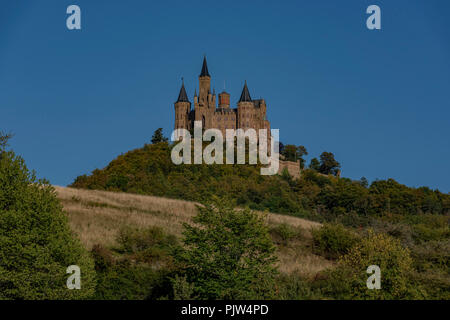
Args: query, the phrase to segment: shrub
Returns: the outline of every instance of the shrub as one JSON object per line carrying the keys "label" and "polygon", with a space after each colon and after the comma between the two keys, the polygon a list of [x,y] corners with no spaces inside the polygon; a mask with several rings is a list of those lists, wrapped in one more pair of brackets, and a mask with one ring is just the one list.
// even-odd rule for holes
{"label": "shrub", "polygon": [[301,227],[295,228],[285,223],[283,223],[275,226],[270,229],[270,232],[275,242],[280,243],[286,246],[287,245],[289,241],[296,239],[300,239],[302,235],[302,231]]}
{"label": "shrub", "polygon": [[[417,285],[413,278],[413,261],[410,255],[409,250],[402,247],[399,240],[393,238],[385,234],[376,234],[370,231],[368,236],[355,245],[348,253],[339,259],[338,267],[330,272],[327,290],[334,298],[343,299],[411,299],[423,297],[423,292],[421,287]],[[381,273],[381,289],[368,290],[366,283],[369,275],[365,272],[370,265],[376,265],[380,267]]]}
{"label": "shrub", "polygon": [[[0,299],[74,299],[89,298],[94,293],[95,283],[94,264],[88,253],[77,239],[73,237],[61,205],[57,199],[53,188],[45,181],[37,181],[34,174],[29,172],[22,158],[15,156],[13,152],[0,151]],[[68,275],[65,270],[71,265],[78,265],[81,270],[81,290],[69,290],[66,285]]]}
{"label": "shrub", "polygon": [[277,277],[276,284],[276,298],[282,300],[306,300],[319,299],[323,297],[320,290],[316,288],[312,288],[311,283],[300,275],[295,272],[291,274],[282,274]]}
{"label": "shrub", "polygon": [[119,246],[118,250],[123,253],[131,254],[144,252],[149,249],[161,248],[162,249],[169,249],[177,244],[176,237],[165,233],[162,228],[158,227],[140,228],[131,227],[127,226],[120,229],[117,238]]}
{"label": "shrub", "polygon": [[142,229],[127,227],[120,231],[118,237],[119,246],[110,250],[98,245],[94,246],[92,250],[92,254],[94,258],[98,279],[98,283],[95,294],[95,299],[106,299],[110,300],[125,299],[158,299],[163,297],[167,297],[172,294],[170,278],[174,271],[172,261],[172,251],[176,246],[175,238],[166,234],[159,228],[152,227],[147,229]]}
{"label": "shrub", "polygon": [[448,226],[444,227],[430,227],[426,225],[421,223],[413,226],[413,229],[415,233],[414,235],[417,242],[435,241],[444,240],[450,238],[450,229]]}
{"label": "shrub", "polygon": [[314,250],[316,253],[326,256],[324,257],[335,259],[342,255],[347,253],[352,246],[357,242],[358,236],[351,231],[350,231],[343,226],[339,224],[333,224],[325,223],[321,228],[317,228],[312,230]]}

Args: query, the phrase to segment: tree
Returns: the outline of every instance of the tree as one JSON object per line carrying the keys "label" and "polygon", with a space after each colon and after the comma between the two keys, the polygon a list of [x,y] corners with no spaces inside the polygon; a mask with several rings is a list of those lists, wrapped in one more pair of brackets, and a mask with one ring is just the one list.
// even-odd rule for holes
{"label": "tree", "polygon": [[320,167],[320,163],[318,159],[316,158],[312,158],[314,159],[311,159],[309,166],[310,169],[317,171],[319,171]]}
{"label": "tree", "polygon": [[318,171],[323,174],[330,174],[337,175],[338,172],[340,167],[341,167],[339,163],[335,160],[334,155],[333,153],[329,152],[323,152],[320,156],[320,166]]}
{"label": "tree", "polygon": [[230,202],[217,199],[202,206],[198,206],[199,213],[193,219],[194,225],[184,224],[184,241],[186,248],[178,257],[178,262],[184,267],[188,282],[193,284],[195,293],[199,298],[210,299],[265,299],[273,297],[274,280],[277,273],[274,264],[277,260],[274,253],[275,248],[272,242],[264,216],[247,209],[240,210],[234,209]]}
{"label": "tree", "polygon": [[359,182],[361,185],[362,186],[365,188],[368,188],[369,184],[367,179],[366,177],[362,177]]}
{"label": "tree", "polygon": [[302,157],[309,154],[308,153],[305,147],[301,145],[297,147],[297,155],[299,160],[300,158],[300,166],[302,170],[304,167],[305,161],[306,160]]}
{"label": "tree", "polygon": [[[68,220],[61,205],[56,197],[54,189],[44,180],[36,180],[35,174],[28,171],[23,159],[17,156],[11,151],[2,151],[0,159],[0,299],[66,299],[89,298],[95,291],[95,277],[94,264],[88,253],[82,246],[78,239],[74,238],[68,224]],[[69,275],[65,272],[70,265],[79,265],[81,272],[81,289],[69,290],[66,285]]]}
{"label": "tree", "polygon": [[12,138],[12,134],[10,133],[6,134],[1,131],[0,132],[0,152],[5,150],[8,145],[8,140]]}
{"label": "tree", "polygon": [[305,147],[303,146],[287,145],[283,145],[283,147],[280,152],[285,158],[285,160],[290,161],[295,161],[300,160],[300,167],[303,168],[305,160],[303,158],[304,155],[308,155],[308,153]]}
{"label": "tree", "polygon": [[297,161],[297,147],[294,145],[284,145],[283,152],[283,154],[285,158],[285,160],[290,161]]}
{"label": "tree", "polygon": [[151,142],[153,144],[164,142],[168,142],[168,138],[164,137],[162,133],[163,128],[158,128],[154,133],[152,137]]}

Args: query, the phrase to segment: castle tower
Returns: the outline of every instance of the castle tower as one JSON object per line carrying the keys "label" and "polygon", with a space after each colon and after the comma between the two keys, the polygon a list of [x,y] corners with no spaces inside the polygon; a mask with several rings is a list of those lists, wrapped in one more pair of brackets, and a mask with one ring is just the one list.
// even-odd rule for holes
{"label": "castle tower", "polygon": [[199,104],[208,107],[210,103],[208,103],[211,98],[210,82],[211,78],[210,74],[209,74],[207,65],[206,56],[204,56],[202,68],[201,72],[199,76]]}
{"label": "castle tower", "polygon": [[198,97],[194,98],[194,104],[195,112],[194,121],[201,121],[203,129],[210,129],[213,125],[213,118],[215,110],[216,95],[211,93],[211,77],[209,73],[206,58],[206,56],[204,56],[201,72],[199,76],[199,93]]}
{"label": "castle tower", "polygon": [[229,108],[230,106],[230,94],[226,93],[228,92],[223,91],[223,92],[219,94],[219,108]]}
{"label": "castle tower", "polygon": [[254,106],[248,89],[246,81],[245,82],[240,98],[238,102],[238,120],[237,127],[244,129],[252,127]]}
{"label": "castle tower", "polygon": [[191,107],[191,104],[188,98],[184,85],[184,81],[183,79],[182,84],[178,98],[174,105],[175,107],[175,129],[177,129],[181,128],[189,130],[190,129],[189,122],[189,115]]}

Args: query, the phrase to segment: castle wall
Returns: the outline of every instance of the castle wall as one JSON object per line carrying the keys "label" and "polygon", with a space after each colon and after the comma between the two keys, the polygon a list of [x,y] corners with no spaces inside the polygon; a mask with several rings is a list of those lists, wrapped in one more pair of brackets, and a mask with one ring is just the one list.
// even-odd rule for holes
{"label": "castle wall", "polygon": [[297,179],[300,178],[300,160],[296,161],[298,162],[289,161],[279,160],[279,167],[278,174],[282,174],[285,168],[288,172],[292,177]]}

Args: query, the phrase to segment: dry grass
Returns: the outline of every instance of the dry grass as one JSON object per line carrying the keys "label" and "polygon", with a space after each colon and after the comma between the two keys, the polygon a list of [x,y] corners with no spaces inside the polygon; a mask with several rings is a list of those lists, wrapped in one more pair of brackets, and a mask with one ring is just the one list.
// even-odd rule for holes
{"label": "dry grass", "polygon": [[[92,190],[77,189],[55,186],[59,198],[68,214],[70,226],[89,250],[95,243],[107,246],[114,245],[117,233],[125,225],[142,227],[159,226],[169,233],[180,236],[182,231],[182,223],[189,223],[196,212],[196,204],[193,202],[150,196]],[[329,266],[330,262],[318,256],[312,254],[305,243],[293,243],[288,246],[279,247],[278,254],[280,271],[289,273],[297,270],[308,275],[312,275]],[[303,242],[310,241],[310,229],[321,225],[318,223],[290,216],[268,213],[268,221],[269,225],[286,224],[295,227],[300,227],[304,232]]]}

